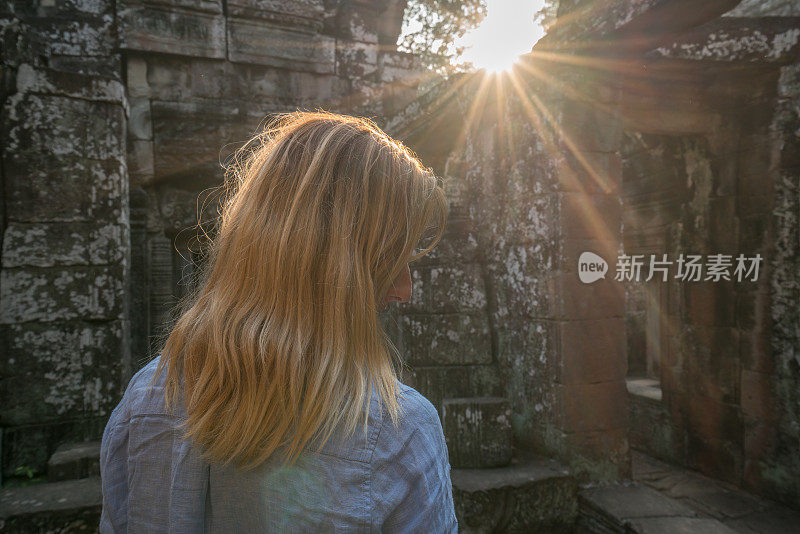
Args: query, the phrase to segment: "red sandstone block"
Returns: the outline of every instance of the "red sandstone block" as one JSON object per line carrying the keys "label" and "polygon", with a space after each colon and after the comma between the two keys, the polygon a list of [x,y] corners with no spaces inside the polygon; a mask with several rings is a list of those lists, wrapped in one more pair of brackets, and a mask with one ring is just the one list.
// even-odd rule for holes
{"label": "red sandstone block", "polygon": [[724,440],[699,436],[689,432],[687,436],[687,466],[696,469],[709,476],[721,479],[731,483],[738,484],[742,473],[743,461],[743,453],[740,440],[734,441]]}
{"label": "red sandstone block", "polygon": [[696,395],[684,397],[683,404],[685,408],[687,429],[689,434],[703,440],[717,440],[741,444],[742,429],[743,427],[739,407],[735,405],[719,402],[711,398]]}
{"label": "red sandstone block", "polygon": [[623,318],[570,321],[558,322],[559,340],[557,379],[560,384],[586,384],[624,380],[627,370],[627,362],[625,350],[626,336],[625,322]]}
{"label": "red sandstone block", "polygon": [[628,395],[624,380],[584,385],[557,385],[555,389],[558,409],[557,420],[560,428],[565,432],[585,432],[623,428],[628,427]]}
{"label": "red sandstone block", "polygon": [[613,107],[603,102],[569,100],[564,102],[560,110],[561,144],[565,150],[574,151],[586,151],[613,152],[619,149],[622,130],[620,118],[615,115]]}
{"label": "red sandstone block", "polygon": [[748,330],[757,329],[762,325],[770,321],[770,303],[769,286],[765,284],[760,287],[739,287],[736,293],[736,323],[739,328],[743,330]]}
{"label": "red sandstone block", "polygon": [[595,238],[605,241],[619,239],[621,223],[621,207],[619,195],[597,195],[574,192],[559,193],[561,234],[566,238]]}
{"label": "red sandstone block", "polygon": [[735,282],[722,280],[717,282],[693,282],[685,283],[684,290],[686,310],[685,315],[688,322],[692,324],[715,326],[735,326]]}
{"label": "red sandstone block", "polygon": [[745,421],[760,422],[774,421],[777,412],[771,384],[772,380],[772,376],[765,373],[743,370],[741,373],[741,404],[742,414]]}
{"label": "red sandstone block", "polygon": [[736,212],[737,196],[733,195],[711,198],[708,205],[709,223],[709,245],[714,254],[722,253],[735,255],[739,249],[740,222]]}
{"label": "red sandstone block", "polygon": [[591,319],[617,317],[623,317],[625,304],[624,291],[622,285],[609,276],[589,284],[584,284],[578,277],[577,273],[559,273],[549,278],[547,282],[548,295],[553,307],[554,318],[571,320],[580,319]]}
{"label": "red sandstone block", "polygon": [[555,164],[559,189],[563,191],[593,194],[602,194],[615,195],[620,193],[622,185],[622,164],[620,155],[616,152],[581,152],[575,153],[567,152],[564,156],[558,159]]}
{"label": "red sandstone block", "polygon": [[747,460],[757,460],[765,457],[770,454],[775,443],[776,433],[776,427],[773,422],[763,421],[745,425],[744,440],[744,453]]}
{"label": "red sandstone block", "polygon": [[614,266],[618,252],[620,242],[618,238],[610,239],[584,238],[566,238],[561,241],[559,253],[557,257],[558,264],[558,268],[561,272],[568,273],[578,273],[578,262],[580,257],[583,252],[591,252],[598,255],[604,259],[609,263],[609,271],[606,275],[607,278],[614,279]]}
{"label": "red sandstone block", "polygon": [[682,341],[682,350],[684,354],[683,368],[686,372],[686,391],[697,396],[710,398],[715,401],[730,404],[739,404],[740,363],[738,357],[738,330],[728,327],[686,326]]}
{"label": "red sandstone block", "polygon": [[739,345],[739,349],[742,368],[748,370],[769,373],[773,372],[774,366],[771,344],[771,332],[767,322],[758,329],[740,331]]}

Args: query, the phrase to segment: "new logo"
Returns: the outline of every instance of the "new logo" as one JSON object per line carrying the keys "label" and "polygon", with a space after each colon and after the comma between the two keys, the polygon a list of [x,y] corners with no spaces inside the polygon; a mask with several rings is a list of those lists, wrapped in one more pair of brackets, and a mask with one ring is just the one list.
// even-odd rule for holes
{"label": "new logo", "polygon": [[586,284],[592,283],[604,277],[608,270],[608,263],[601,257],[594,253],[586,251],[581,254],[578,261],[578,272],[580,280]]}

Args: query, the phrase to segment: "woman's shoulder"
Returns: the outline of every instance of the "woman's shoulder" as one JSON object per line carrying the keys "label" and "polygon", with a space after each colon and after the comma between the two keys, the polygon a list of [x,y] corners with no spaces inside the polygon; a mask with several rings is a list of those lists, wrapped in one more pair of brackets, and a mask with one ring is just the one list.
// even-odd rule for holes
{"label": "woman's shoulder", "polygon": [[164,376],[157,373],[159,357],[156,357],[136,372],[131,378],[118,406],[127,415],[126,419],[140,415],[175,415],[166,406],[164,394]]}
{"label": "woman's shoulder", "polygon": [[427,398],[411,386],[398,381],[399,399],[401,420],[411,428],[416,428],[420,425],[430,425],[436,427],[441,426],[437,409],[434,406]]}
{"label": "woman's shoulder", "polygon": [[400,408],[397,421],[393,421],[385,410],[383,416],[382,427],[376,447],[376,457],[391,457],[413,445],[418,448],[422,445],[424,449],[431,451],[440,451],[445,448],[443,431],[438,412],[432,403],[424,396],[411,386],[398,381],[398,399]]}

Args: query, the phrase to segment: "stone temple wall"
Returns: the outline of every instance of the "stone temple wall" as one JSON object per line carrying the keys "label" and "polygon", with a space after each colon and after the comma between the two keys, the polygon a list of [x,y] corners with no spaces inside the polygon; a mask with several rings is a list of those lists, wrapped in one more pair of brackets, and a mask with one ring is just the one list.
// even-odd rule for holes
{"label": "stone temple wall", "polygon": [[[625,380],[623,295],[610,278],[585,287],[576,279],[577,253],[588,248],[609,257],[616,252],[620,240],[619,177],[612,172],[619,167],[620,126],[610,113],[597,112],[568,90],[576,82],[608,108],[616,97],[609,80],[586,80],[586,75],[561,65],[549,65],[546,81],[537,76],[540,66],[526,59],[509,75],[478,73],[453,81],[433,104],[440,118],[421,125],[399,119],[400,128],[426,160],[439,161],[454,206],[463,214],[462,233],[446,236],[434,262],[445,260],[447,268],[419,266],[416,270],[424,293],[439,295],[446,289],[455,301],[450,310],[440,310],[436,321],[448,320],[452,311],[472,316],[438,334],[463,344],[457,352],[469,360],[413,370],[410,382],[433,401],[446,397],[500,397],[506,401],[516,457],[533,451],[560,458],[576,475],[609,481],[629,474],[627,406]],[[408,330],[402,332],[406,354],[431,353],[443,342],[421,338]],[[401,306],[403,321],[414,321],[417,311]],[[449,448],[462,446],[448,435],[448,419],[443,420]],[[592,173],[577,163],[580,159],[601,171]],[[492,421],[497,412],[487,411],[481,416]],[[452,121],[457,125],[455,133],[447,130]],[[562,133],[566,129],[574,135],[568,140]]]}
{"label": "stone temple wall", "polygon": [[[413,101],[420,78],[413,56],[395,51],[405,1],[155,0],[151,1],[39,0],[32,2],[0,2],[0,35],[2,39],[2,249],[0,280],[0,377],[3,474],[23,465],[41,472],[56,447],[63,443],[99,438],[107,418],[133,371],[148,359],[177,299],[185,292],[196,253],[198,194],[222,183],[222,163],[273,112],[321,108],[369,116],[378,120]],[[206,215],[215,213],[214,194],[205,195]]]}
{"label": "stone temple wall", "polygon": [[[790,3],[708,2],[695,13],[687,13],[681,2],[561,2],[562,20],[508,76],[493,78],[478,73],[456,82],[428,101],[442,120],[397,119],[424,158],[439,162],[467,216],[469,233],[478,244],[475,259],[450,258],[448,271],[478,290],[484,318],[470,335],[484,355],[483,335],[491,339],[491,357],[479,361],[497,380],[455,382],[471,395],[498,395],[508,400],[515,446],[560,457],[577,474],[611,479],[627,474],[628,445],[795,505],[799,502],[797,456],[798,326],[797,65],[800,58],[800,22]],[[674,262],[679,254],[762,255],[760,274],[756,281],[643,282],[614,283],[615,258],[621,254],[666,255]],[[581,251],[593,251],[611,263],[606,280],[582,286],[574,273]],[[643,395],[629,379],[644,377],[655,383]],[[418,384],[422,392],[447,390],[427,377]],[[461,377],[461,367],[436,370],[442,376]],[[439,287],[452,282],[436,277]]]}

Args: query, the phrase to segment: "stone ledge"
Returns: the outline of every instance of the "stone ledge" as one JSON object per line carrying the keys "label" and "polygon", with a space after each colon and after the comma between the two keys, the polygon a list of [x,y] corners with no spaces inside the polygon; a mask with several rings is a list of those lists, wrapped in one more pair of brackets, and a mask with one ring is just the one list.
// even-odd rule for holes
{"label": "stone ledge", "polygon": [[689,31],[670,44],[658,48],[645,55],[650,58],[672,58],[705,61],[780,63],[790,63],[800,48],[800,17],[778,17],[744,18],[722,17]]}
{"label": "stone ledge", "polygon": [[95,531],[99,522],[102,503],[101,477],[92,477],[78,480],[38,484],[22,487],[10,488],[0,491],[0,529],[4,532],[43,532],[55,529],[56,531],[68,524],[76,529],[71,531]]}
{"label": "stone ledge", "polygon": [[545,532],[550,533],[573,532],[577,511],[577,483],[564,468],[554,461],[535,457],[526,457],[507,467],[492,469],[452,469],[451,473],[456,511],[459,522],[459,531],[466,534],[481,532],[521,532],[530,533]]}
{"label": "stone ledge", "polygon": [[664,534],[676,532],[707,532],[711,534],[731,534],[733,531],[721,522],[709,517],[704,517],[688,506],[649,487],[635,483],[615,484],[585,489],[579,493],[580,515],[578,526],[586,532],[621,533]]}
{"label": "stone ledge", "polygon": [[101,442],[97,441],[66,444],[59,447],[49,460],[47,474],[49,480],[54,481],[73,480],[87,477],[100,475],[99,461]]}

